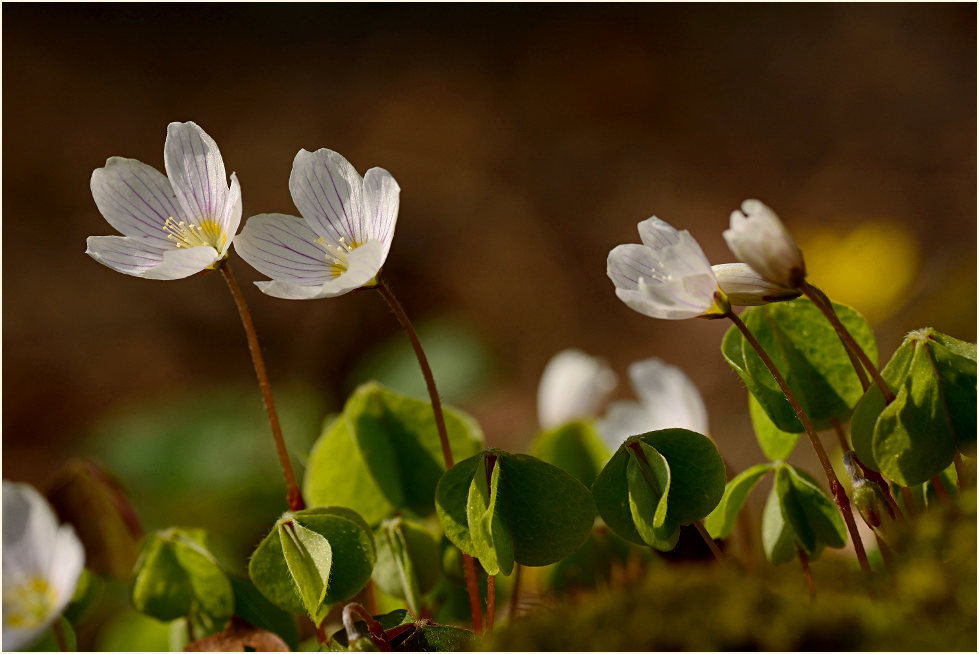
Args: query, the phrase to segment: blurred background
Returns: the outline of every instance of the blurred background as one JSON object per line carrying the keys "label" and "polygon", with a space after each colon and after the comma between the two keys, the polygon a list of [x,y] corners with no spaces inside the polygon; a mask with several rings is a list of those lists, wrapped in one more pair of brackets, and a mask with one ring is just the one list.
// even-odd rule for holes
{"label": "blurred background", "polygon": [[[693,233],[714,263],[733,260],[722,238],[731,211],[753,196],[775,209],[803,247],[813,283],[861,311],[875,325],[884,362],[909,330],[927,325],[969,342],[976,337],[976,6],[971,4],[765,5],[235,5],[3,5],[3,476],[42,485],[72,455],[94,456],[123,481],[148,527],[216,522],[220,507],[253,506],[255,524],[242,529],[242,542],[253,543],[286,503],[238,315],[219,274],[164,283],[126,277],[85,256],[85,236],[114,233],[91,200],[89,175],[111,155],[135,158],[161,169],[168,122],[195,120],[214,138],[242,185],[244,217],[264,212],[296,213],[287,187],[292,160],[299,148],[339,150],[362,172],[375,165],[389,169],[403,188],[397,234],[383,273],[422,333],[447,400],[477,417],[491,445],[522,451],[537,430],[536,386],[550,356],[570,346],[607,358],[621,378],[616,397],[633,397],[625,373],[630,361],[656,355],[685,369],[703,392],[719,448],[736,471],[761,459],[751,434],[743,386],[718,353],[725,323],[655,321],[625,308],[605,275],[606,255],[615,244],[638,241],[636,223],[654,214]],[[263,297],[251,283],[260,276],[235,256],[230,264],[245,287],[288,433],[300,464],[322,421],[358,382],[373,376],[413,394],[422,390],[404,336],[381,298],[371,291],[307,303]]]}

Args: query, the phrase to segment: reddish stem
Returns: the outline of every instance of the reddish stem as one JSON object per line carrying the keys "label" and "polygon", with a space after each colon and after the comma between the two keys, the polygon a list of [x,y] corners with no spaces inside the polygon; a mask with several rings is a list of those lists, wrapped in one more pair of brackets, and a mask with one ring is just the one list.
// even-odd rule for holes
{"label": "reddish stem", "polygon": [[489,575],[487,579],[487,591],[486,626],[485,635],[488,636],[492,634],[495,615],[495,603],[496,575]]}

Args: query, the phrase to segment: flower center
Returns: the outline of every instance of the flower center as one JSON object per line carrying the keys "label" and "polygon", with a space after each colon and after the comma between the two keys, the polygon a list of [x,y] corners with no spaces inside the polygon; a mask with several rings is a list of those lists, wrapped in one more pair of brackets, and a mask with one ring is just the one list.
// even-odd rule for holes
{"label": "flower center", "polygon": [[223,250],[226,240],[221,226],[215,221],[209,219],[201,221],[200,224],[189,224],[184,221],[177,222],[172,217],[168,217],[164,224],[163,229],[167,234],[167,238],[175,243],[177,248],[189,248],[203,246],[210,246],[219,252]]}
{"label": "flower center", "polygon": [[355,241],[347,244],[344,237],[340,237],[338,245],[327,242],[322,236],[315,241],[324,248],[326,261],[331,265],[330,273],[334,278],[338,277],[348,269],[349,263],[348,254],[361,245]]}
{"label": "flower center", "polygon": [[4,589],[4,601],[3,620],[6,626],[21,629],[29,629],[42,625],[52,613],[57,602],[57,595],[45,578],[35,576],[12,588]]}

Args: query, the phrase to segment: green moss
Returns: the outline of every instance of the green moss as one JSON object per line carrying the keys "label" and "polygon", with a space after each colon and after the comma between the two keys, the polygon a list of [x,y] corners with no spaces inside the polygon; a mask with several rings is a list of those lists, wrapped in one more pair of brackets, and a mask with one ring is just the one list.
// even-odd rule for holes
{"label": "green moss", "polygon": [[974,650],[976,646],[976,498],[974,491],[963,494],[959,506],[937,508],[919,517],[907,534],[897,536],[893,543],[896,551],[895,574],[878,573],[869,583],[852,561],[827,556],[812,565],[818,597],[811,604],[799,566],[791,563],[777,567],[763,564],[751,575],[732,566],[678,565],[654,567],[643,581],[630,586],[579,597],[576,602],[534,612],[509,625],[500,625],[487,649],[511,651],[764,650]]}

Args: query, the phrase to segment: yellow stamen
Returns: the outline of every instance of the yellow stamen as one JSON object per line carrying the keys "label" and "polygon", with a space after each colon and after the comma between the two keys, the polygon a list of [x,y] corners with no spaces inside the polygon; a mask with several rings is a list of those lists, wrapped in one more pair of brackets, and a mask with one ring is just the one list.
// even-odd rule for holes
{"label": "yellow stamen", "polygon": [[348,270],[349,262],[348,254],[361,245],[360,243],[353,241],[347,244],[344,237],[340,237],[338,245],[327,242],[322,236],[315,241],[326,250],[325,256],[326,260],[330,265],[330,273],[335,279]]}
{"label": "yellow stamen", "polygon": [[174,242],[177,248],[189,248],[201,246],[209,246],[220,252],[224,249],[226,238],[222,228],[216,221],[208,219],[202,220],[199,224],[187,223],[183,221],[177,222],[172,217],[168,217],[163,227],[168,239]]}
{"label": "yellow stamen", "polygon": [[46,579],[36,576],[10,589],[5,591],[3,620],[6,625],[17,628],[33,628],[44,623],[50,616],[57,603],[57,595]]}

